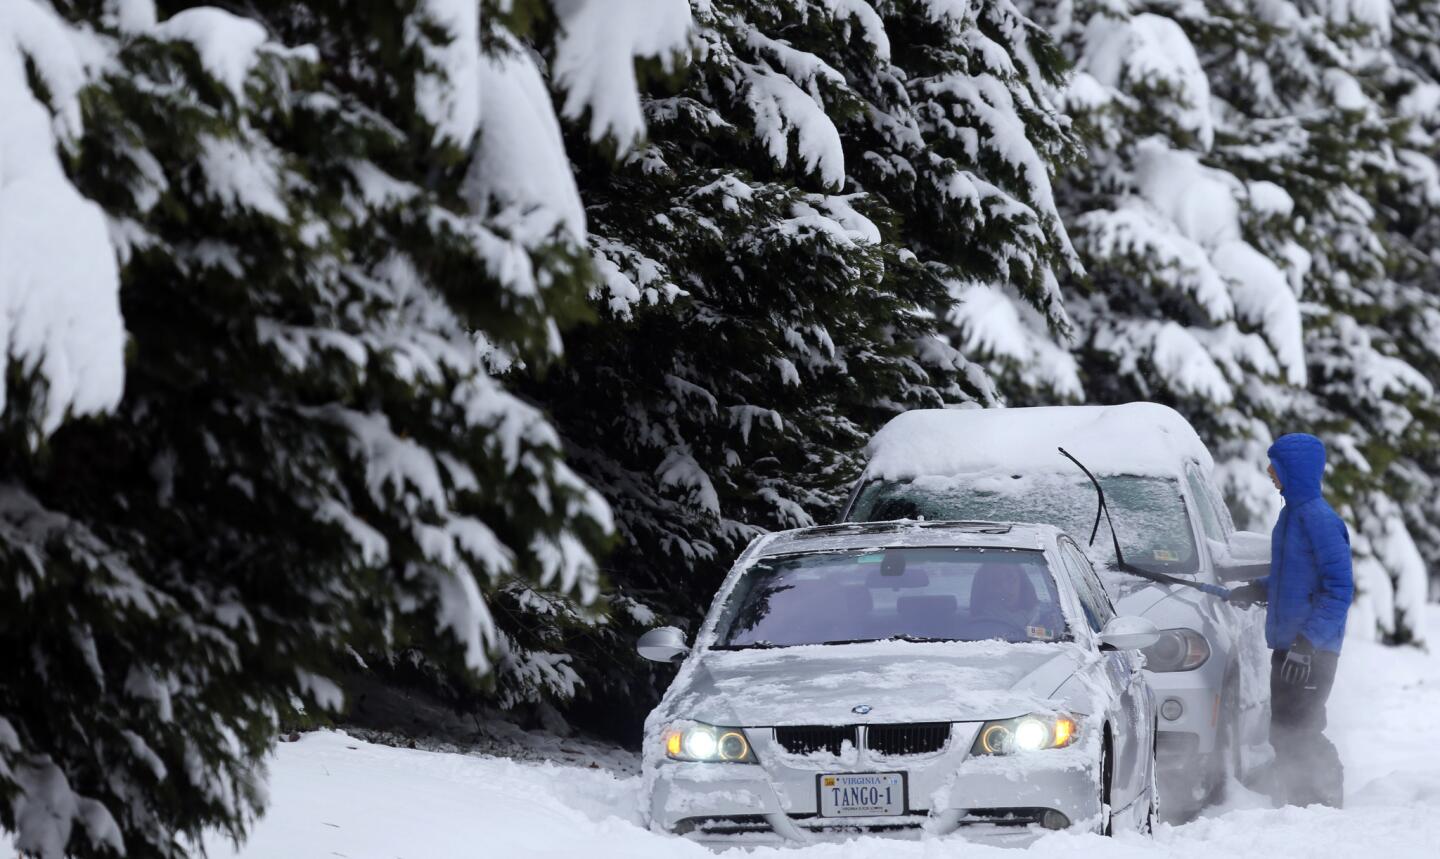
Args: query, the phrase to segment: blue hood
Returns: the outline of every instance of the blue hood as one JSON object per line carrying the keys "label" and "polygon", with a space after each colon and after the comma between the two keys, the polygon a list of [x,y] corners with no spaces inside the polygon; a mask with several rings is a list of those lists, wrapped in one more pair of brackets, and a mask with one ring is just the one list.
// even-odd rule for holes
{"label": "blue hood", "polygon": [[1282,494],[1288,504],[1297,505],[1321,495],[1321,484],[1326,462],[1326,452],[1322,441],[1313,435],[1302,433],[1281,435],[1269,449],[1268,454],[1282,485]]}

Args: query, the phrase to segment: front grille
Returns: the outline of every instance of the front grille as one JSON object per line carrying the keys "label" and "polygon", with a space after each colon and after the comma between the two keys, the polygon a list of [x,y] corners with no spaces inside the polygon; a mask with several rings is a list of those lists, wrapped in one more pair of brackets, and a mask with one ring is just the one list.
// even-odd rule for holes
{"label": "front grille", "polygon": [[[858,821],[834,818],[823,818],[813,814],[801,814],[787,815],[792,824],[802,831],[819,836],[842,834],[908,834],[919,835],[929,818],[924,812],[889,818],[870,818]],[[673,832],[677,835],[698,839],[734,839],[739,842],[747,840],[761,840],[756,836],[773,836],[777,834],[766,814],[743,814],[738,815],[696,817],[684,818],[676,823]]]}
{"label": "front grille", "polygon": [[822,835],[827,834],[913,834],[918,836],[929,819],[925,814],[913,814],[898,817],[876,818],[867,818],[861,822],[853,819],[833,818],[823,818],[812,815],[791,815],[790,820],[801,830],[809,833]]}
{"label": "front grille", "polygon": [[678,835],[723,836],[740,836],[752,834],[768,834],[774,832],[765,815],[759,814],[683,818],[677,822],[673,832]]}
{"label": "front grille", "polygon": [[[880,755],[897,756],[933,753],[945,748],[950,736],[950,723],[913,723],[909,724],[880,724],[867,726],[865,732],[865,744],[868,749]],[[822,750],[835,755],[840,754],[844,743],[858,745],[859,725],[843,726],[781,726],[774,729],[775,738],[778,744],[792,754],[809,754]]]}
{"label": "front grille", "polygon": [[1035,807],[1012,807],[1008,808],[968,808],[960,820],[960,826],[980,824],[998,826],[1027,826],[1040,824],[1046,809]]}
{"label": "front grille", "polygon": [[950,723],[915,723],[911,724],[879,724],[869,726],[866,732],[866,746],[870,750],[883,755],[908,755],[932,753],[944,748],[950,736]]}
{"label": "front grille", "polygon": [[857,727],[852,726],[783,726],[774,728],[776,742],[792,754],[809,754],[819,751],[826,751],[834,755],[840,755],[844,742],[856,746]]}

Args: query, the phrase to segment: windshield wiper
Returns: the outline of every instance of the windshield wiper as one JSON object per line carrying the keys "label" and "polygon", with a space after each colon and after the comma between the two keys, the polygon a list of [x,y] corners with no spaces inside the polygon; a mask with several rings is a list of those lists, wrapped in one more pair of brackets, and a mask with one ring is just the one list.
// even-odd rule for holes
{"label": "windshield wiper", "polygon": [[1093,545],[1103,515],[1111,533],[1116,562],[1116,567],[1119,571],[1158,583],[1176,585],[1194,589],[1227,601],[1230,595],[1230,590],[1224,587],[1203,582],[1193,581],[1130,564],[1124,558],[1119,539],[1114,527],[1101,483],[1087,467],[1061,446],[1059,453],[1079,467],[1095,488],[1098,498],[1098,506],[1094,525],[1090,536],[1089,545]]}
{"label": "windshield wiper", "polygon": [[727,651],[755,649],[778,649],[786,646],[763,641],[758,642],[739,644],[712,645],[710,649],[715,650],[723,650]]}

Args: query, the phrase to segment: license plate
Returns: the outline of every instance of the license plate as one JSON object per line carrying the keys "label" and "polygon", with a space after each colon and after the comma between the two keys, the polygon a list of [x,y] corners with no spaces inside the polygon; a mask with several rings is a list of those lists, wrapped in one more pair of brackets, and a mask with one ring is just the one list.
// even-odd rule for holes
{"label": "license plate", "polygon": [[906,802],[905,778],[903,773],[848,773],[844,774],[824,774],[817,776],[820,816],[825,817],[867,817],[900,815],[904,813]]}

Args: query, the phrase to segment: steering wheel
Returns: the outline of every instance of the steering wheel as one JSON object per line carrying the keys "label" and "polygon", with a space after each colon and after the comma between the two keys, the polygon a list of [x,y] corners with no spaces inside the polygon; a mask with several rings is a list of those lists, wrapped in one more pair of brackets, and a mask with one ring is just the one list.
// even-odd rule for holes
{"label": "steering wheel", "polygon": [[964,627],[965,633],[973,640],[983,640],[996,638],[1028,640],[1029,636],[1024,627],[1018,624],[995,618],[980,618],[969,621]]}

